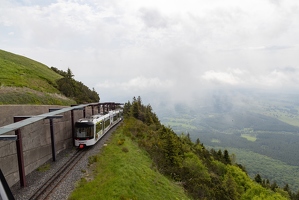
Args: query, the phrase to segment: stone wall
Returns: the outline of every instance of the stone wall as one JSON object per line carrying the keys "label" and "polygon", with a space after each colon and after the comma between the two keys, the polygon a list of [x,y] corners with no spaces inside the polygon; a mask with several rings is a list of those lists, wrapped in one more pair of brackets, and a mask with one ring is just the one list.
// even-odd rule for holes
{"label": "stone wall", "polygon": [[[23,151],[25,171],[26,175],[28,174],[47,161],[52,158],[50,124],[50,119],[45,119],[24,127],[20,129],[22,137]],[[11,186],[19,181],[19,174],[16,149],[16,141],[0,141],[0,167],[10,187]],[[0,127],[13,123],[13,116],[31,116],[38,115],[49,112],[49,109],[56,108],[63,108],[63,106],[52,106],[43,105],[39,106],[33,105],[5,105],[0,107]],[[64,116],[59,119],[53,119],[55,142],[55,146],[56,154],[69,147],[72,147],[73,143],[72,138],[72,130],[71,111],[60,114]],[[74,110],[74,121],[75,121],[83,117],[83,110]],[[90,116],[92,112],[91,107],[86,107],[85,112],[86,117]],[[15,134],[15,131],[4,134],[7,135]],[[98,110],[94,108],[94,113],[96,114]]]}

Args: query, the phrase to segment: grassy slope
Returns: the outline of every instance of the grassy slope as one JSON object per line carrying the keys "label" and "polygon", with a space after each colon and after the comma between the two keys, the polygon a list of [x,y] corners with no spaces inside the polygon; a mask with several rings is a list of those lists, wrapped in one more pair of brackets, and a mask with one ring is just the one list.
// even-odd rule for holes
{"label": "grassy slope", "polygon": [[[70,198],[71,200],[80,199],[148,199],[156,199],[154,200],[163,199],[189,199],[184,193],[183,189],[166,178],[154,169],[151,168],[152,162],[145,152],[139,148],[136,144],[122,134],[121,129],[117,129],[108,145],[103,151],[100,156],[92,160],[97,160],[95,172],[96,176],[93,180],[87,183],[85,179],[81,179],[76,190],[72,194]],[[124,140],[126,141],[121,145],[117,142]]]}
{"label": "grassy slope", "polygon": [[5,87],[1,86],[0,89],[0,105],[13,104],[24,104],[45,105],[69,105],[75,104],[77,103],[73,100],[68,98],[62,95],[54,93],[46,93],[23,87],[22,88],[18,87]]}
{"label": "grassy slope", "polygon": [[54,104],[67,105],[74,104],[75,102],[60,95],[60,92],[56,88],[56,81],[62,77],[56,73],[45,65],[25,57],[1,50],[0,51],[0,92],[1,96],[0,100],[0,104]]}
{"label": "grassy slope", "polygon": [[56,83],[54,82],[62,77],[43,64],[19,55],[14,54],[4,51],[0,50],[0,71],[1,69],[0,80],[1,86],[6,86],[27,87],[39,91],[43,92],[56,93],[60,92],[55,88]]}

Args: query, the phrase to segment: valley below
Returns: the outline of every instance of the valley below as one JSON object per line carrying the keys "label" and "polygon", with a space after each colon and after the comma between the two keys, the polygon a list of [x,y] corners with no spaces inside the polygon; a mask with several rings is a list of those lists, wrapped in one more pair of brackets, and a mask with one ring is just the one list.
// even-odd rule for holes
{"label": "valley below", "polygon": [[268,179],[271,183],[276,182],[279,186],[284,187],[287,183],[294,192],[298,192],[299,186],[299,115],[298,111],[299,107],[299,95],[294,95],[286,94],[282,95],[266,94],[259,94],[255,93],[250,95],[229,96],[225,94],[211,97],[210,104],[198,104],[191,107],[183,104],[177,104],[171,109],[158,109],[158,114],[162,123],[172,128],[178,134],[188,134],[193,141],[199,140],[207,148],[214,149],[217,151],[227,149],[234,161],[245,166],[247,172],[252,179],[258,174],[264,179]]}

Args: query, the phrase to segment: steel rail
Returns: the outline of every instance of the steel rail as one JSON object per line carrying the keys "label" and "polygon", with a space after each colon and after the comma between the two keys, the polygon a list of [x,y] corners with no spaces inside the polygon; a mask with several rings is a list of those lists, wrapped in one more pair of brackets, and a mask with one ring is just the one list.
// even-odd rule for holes
{"label": "steel rail", "polygon": [[35,193],[30,197],[30,200],[46,199],[61,182],[69,173],[76,165],[87,152],[88,152],[87,149],[83,149],[85,150],[77,150],[74,154],[59,170],[55,172],[53,176],[48,179],[45,183],[43,183],[41,187],[37,189]]}

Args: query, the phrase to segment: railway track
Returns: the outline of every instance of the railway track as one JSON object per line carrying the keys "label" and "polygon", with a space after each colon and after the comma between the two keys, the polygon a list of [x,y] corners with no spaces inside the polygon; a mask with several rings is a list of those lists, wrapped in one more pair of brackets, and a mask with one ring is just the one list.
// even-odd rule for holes
{"label": "railway track", "polygon": [[113,127],[98,141],[96,145],[84,148],[85,149],[79,149],[65,162],[63,166],[52,175],[48,180],[44,181],[40,187],[34,191],[34,192],[28,199],[32,200],[47,199],[51,199],[51,195],[55,194],[57,188],[61,187],[60,185],[64,180],[72,171],[75,167],[82,159],[83,157],[95,148],[98,149],[102,147],[107,139],[111,136],[112,132],[118,127],[120,123],[118,123]]}
{"label": "railway track", "polygon": [[27,187],[20,187],[20,185],[16,184],[11,188],[13,195],[16,200],[33,199],[41,199],[66,200],[76,186],[76,182],[80,180],[85,175],[89,176],[89,173],[85,174],[87,168],[89,163],[88,158],[90,156],[98,154],[98,153],[115,130],[122,122],[120,121],[119,123],[114,125],[96,144],[90,147],[85,148],[78,151],[75,149],[67,149],[58,154],[56,162],[49,161],[44,164],[50,165],[50,168],[45,171],[34,170],[34,171],[26,176],[27,183]]}
{"label": "railway track", "polygon": [[81,159],[87,153],[89,148],[84,148],[86,149],[78,150],[77,150],[63,166],[50,178],[39,188],[36,191],[30,198],[30,200],[47,199],[49,196],[55,189],[63,180],[72,170]]}

